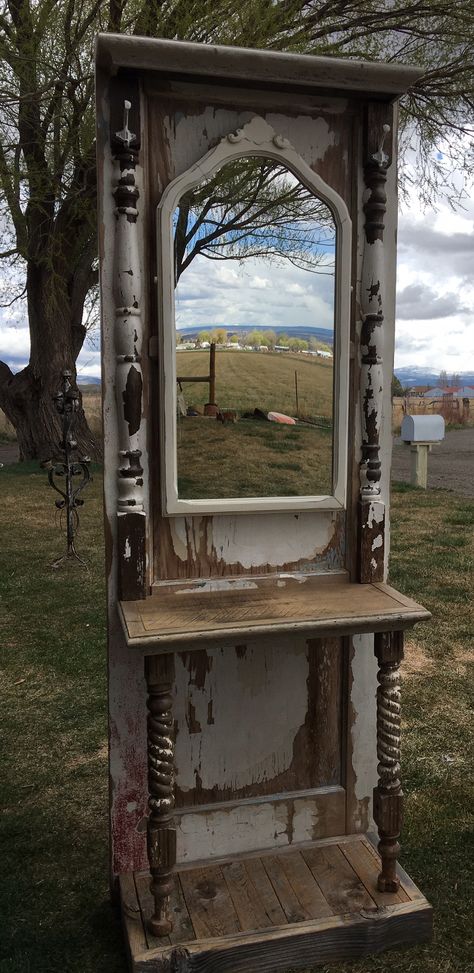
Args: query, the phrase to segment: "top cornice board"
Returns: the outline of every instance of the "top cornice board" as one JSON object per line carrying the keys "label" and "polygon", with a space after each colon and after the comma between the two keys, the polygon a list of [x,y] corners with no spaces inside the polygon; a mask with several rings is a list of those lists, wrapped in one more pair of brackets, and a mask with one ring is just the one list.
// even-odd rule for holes
{"label": "top cornice board", "polygon": [[269,87],[302,89],[347,94],[355,94],[386,101],[395,99],[407,91],[424,73],[422,69],[413,66],[256,50],[227,46],[211,45],[125,35],[102,33],[96,37],[96,56],[97,66],[112,76],[121,69],[152,72],[163,77]]}

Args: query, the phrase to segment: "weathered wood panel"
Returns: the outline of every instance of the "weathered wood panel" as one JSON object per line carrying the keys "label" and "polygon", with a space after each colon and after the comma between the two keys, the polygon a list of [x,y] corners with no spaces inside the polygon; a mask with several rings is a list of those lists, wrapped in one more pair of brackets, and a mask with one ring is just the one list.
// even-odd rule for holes
{"label": "weathered wood panel", "polygon": [[[210,577],[222,575],[261,574],[293,570],[327,570],[342,567],[344,560],[345,515],[341,513],[280,514],[276,517],[253,515],[226,516],[162,517],[160,497],[157,490],[154,499],[154,531],[155,577],[160,579]],[[255,111],[256,92],[249,92],[249,110],[244,110],[245,93],[240,90],[235,108],[230,95],[225,106],[210,102],[204,106],[197,101],[191,104],[187,100],[188,87],[184,86],[181,102],[175,90],[168,103],[164,94],[148,98],[149,158],[148,162],[150,197],[148,240],[153,239],[156,206],[166,185],[198,160],[222,137],[244,125]],[[340,103],[330,108],[327,99],[314,100],[311,128],[306,114],[290,118],[282,113],[276,94],[272,111],[267,92],[262,100],[260,112],[274,129],[289,139],[304,160],[343,197],[352,215],[353,211],[351,163],[352,130]],[[158,380],[165,380],[158,362],[152,394],[157,414],[159,396]],[[158,453],[161,433],[157,423],[153,433]],[[150,249],[151,260],[157,256],[153,243]],[[155,458],[155,476],[160,462]]]}
{"label": "weathered wood panel", "polygon": [[341,783],[341,695],[342,665],[340,640],[332,640],[329,652],[320,640],[308,645],[303,639],[286,639],[273,646],[250,642],[229,649],[213,648],[178,654],[176,664],[176,701],[174,707],[176,726],[176,803],[180,807],[279,794]]}
{"label": "weathered wood panel", "polygon": [[276,796],[251,799],[183,810],[177,809],[175,813],[177,832],[178,856],[180,863],[196,860],[210,860],[251,851],[267,850],[271,848],[280,849],[299,843],[340,834],[345,822],[345,795],[342,787],[333,787]]}

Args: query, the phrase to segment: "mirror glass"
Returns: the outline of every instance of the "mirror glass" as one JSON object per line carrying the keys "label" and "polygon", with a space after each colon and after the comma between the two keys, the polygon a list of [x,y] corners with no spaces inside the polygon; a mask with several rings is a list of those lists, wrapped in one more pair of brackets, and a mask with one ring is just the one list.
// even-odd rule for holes
{"label": "mirror glass", "polygon": [[180,499],[324,496],[333,490],[334,351],[336,228],[331,209],[276,159],[248,156],[230,161],[182,196],[173,214],[175,290],[175,346],[177,393],[177,451],[178,495]]}

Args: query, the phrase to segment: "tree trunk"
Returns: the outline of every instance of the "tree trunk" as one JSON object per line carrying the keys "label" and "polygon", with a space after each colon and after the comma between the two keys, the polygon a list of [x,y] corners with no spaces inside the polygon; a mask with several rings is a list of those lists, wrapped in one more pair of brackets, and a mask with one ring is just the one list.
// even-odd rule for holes
{"label": "tree trunk", "polygon": [[[37,459],[41,463],[61,458],[60,442],[62,437],[61,423],[52,397],[60,390],[62,373],[35,378],[30,365],[14,375],[4,363],[0,361],[0,406],[15,429],[20,453],[20,460]],[[88,426],[82,406],[77,415],[74,430],[74,437],[78,443],[78,452],[98,460],[101,455],[101,446],[95,440]]]}
{"label": "tree trunk", "polygon": [[[72,288],[46,270],[30,265],[27,274],[28,311],[31,341],[30,362],[22,371],[13,374],[5,363],[0,362],[0,406],[16,430],[21,460],[34,459],[44,462],[61,457],[60,443],[62,436],[60,418],[57,413],[53,397],[61,388],[63,370],[68,369],[72,374],[72,382],[76,379],[75,363],[84,341],[85,331],[81,323],[77,321],[78,313],[74,315],[69,297]],[[77,441],[79,453],[95,458],[101,456],[101,445],[94,440],[81,405],[74,428],[74,437]]]}

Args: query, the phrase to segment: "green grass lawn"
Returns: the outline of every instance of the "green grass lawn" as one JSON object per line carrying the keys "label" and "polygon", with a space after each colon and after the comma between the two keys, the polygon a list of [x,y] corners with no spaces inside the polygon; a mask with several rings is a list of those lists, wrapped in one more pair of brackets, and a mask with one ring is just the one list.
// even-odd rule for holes
{"label": "green grass lawn", "polygon": [[[54,496],[35,464],[0,469],[2,663],[1,667],[2,797],[0,912],[0,973],[125,973],[126,967],[118,922],[110,903],[108,889],[104,572],[101,539],[101,483],[98,471],[85,497],[77,548],[89,559],[88,571],[73,563],[55,572],[48,566],[64,549],[64,540],[55,526]],[[434,611],[435,623],[420,626],[408,641],[403,690],[404,712],[403,763],[406,809],[402,863],[435,906],[436,941],[433,945],[384,955],[359,963],[317,968],[328,973],[436,973],[471,973],[474,969],[472,934],[472,869],[473,745],[469,708],[473,700],[472,665],[472,583],[474,503],[443,491],[424,492],[400,486],[394,489],[392,517],[392,582]]]}
{"label": "green grass lawn", "polygon": [[332,493],[332,427],[328,425],[317,427],[309,424],[285,425],[263,420],[241,419],[237,422],[220,423],[215,418],[189,417],[178,417],[177,433],[178,495],[184,499],[207,498],[322,495]]}

